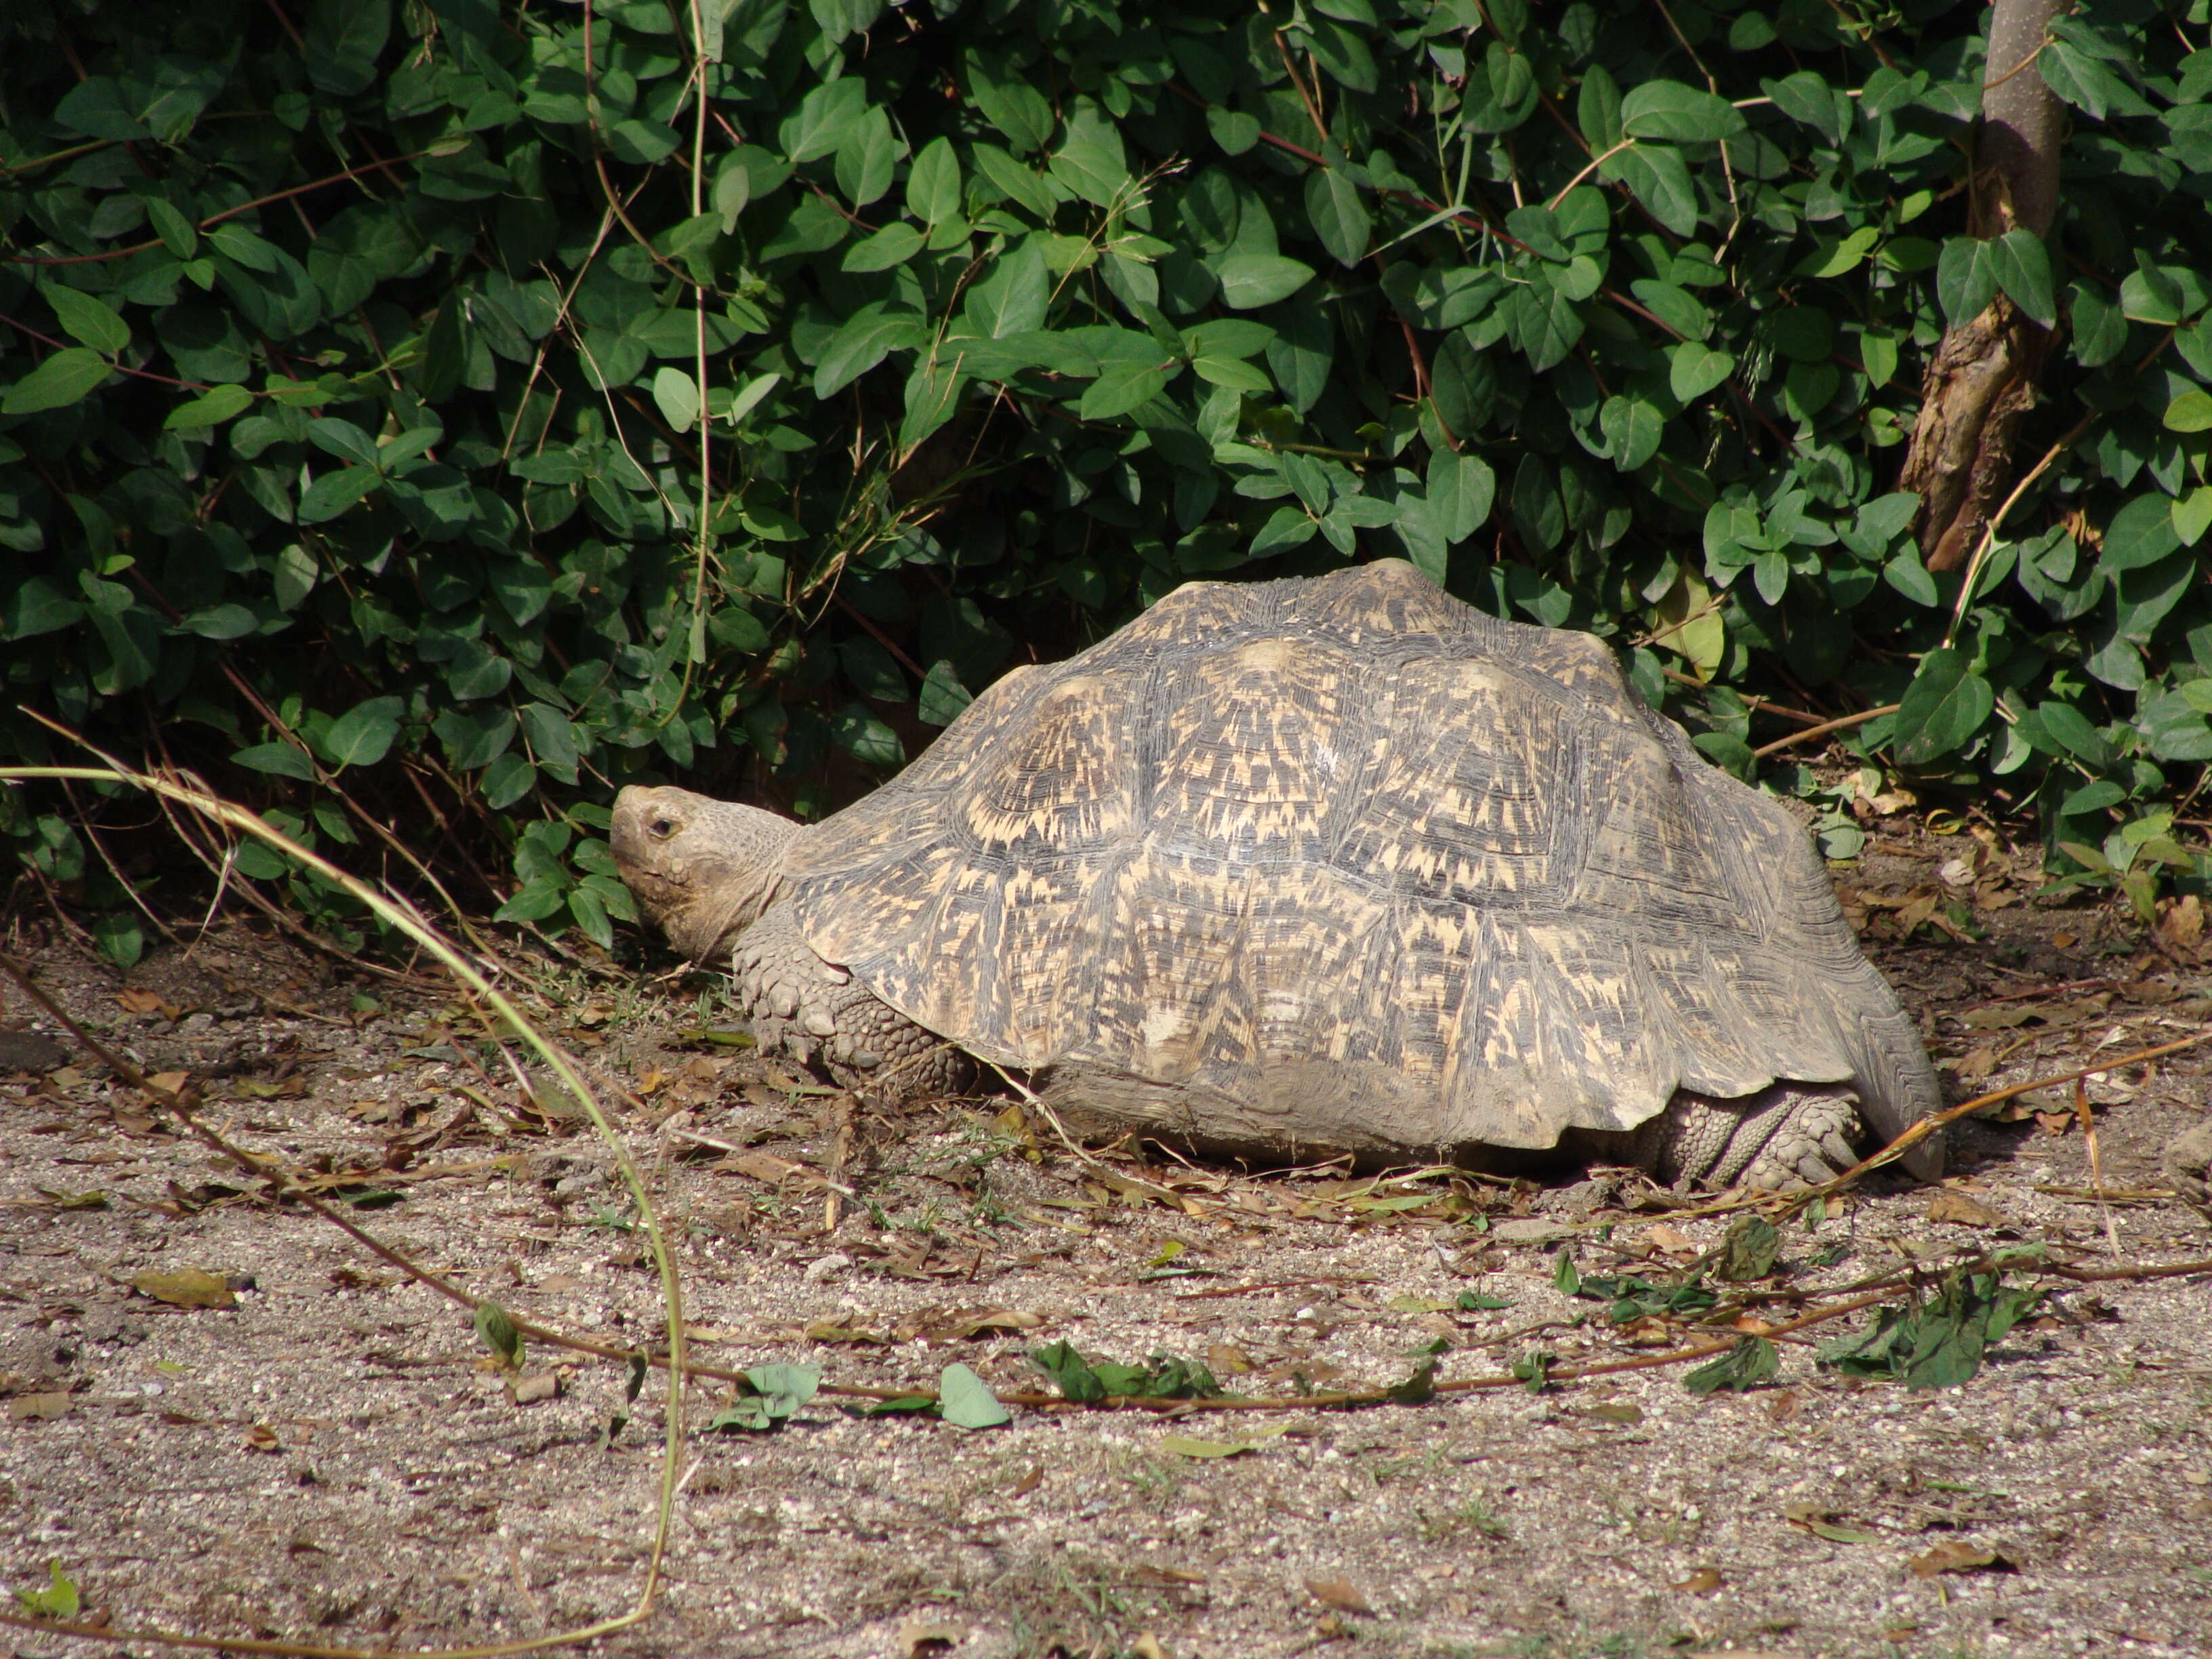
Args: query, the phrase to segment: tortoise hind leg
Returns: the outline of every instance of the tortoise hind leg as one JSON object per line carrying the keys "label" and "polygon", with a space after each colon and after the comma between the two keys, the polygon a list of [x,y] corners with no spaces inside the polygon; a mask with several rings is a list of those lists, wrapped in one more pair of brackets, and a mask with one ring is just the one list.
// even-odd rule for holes
{"label": "tortoise hind leg", "polygon": [[790,905],[774,906],[738,938],[732,963],[733,989],[763,1053],[783,1053],[802,1064],[818,1067],[839,1084],[879,1103],[893,1104],[956,1094],[972,1083],[973,1066],[965,1054],[878,1000],[843,968],[827,963],[806,944]]}
{"label": "tortoise hind leg", "polygon": [[1635,1133],[1634,1160],[1664,1181],[1714,1190],[1740,1184],[1765,1188],[1784,1188],[1821,1183],[1856,1162],[1853,1142],[1862,1129],[1854,1094],[1847,1085],[1781,1083],[1749,1097],[1725,1101],[1679,1091],[1665,1112]]}

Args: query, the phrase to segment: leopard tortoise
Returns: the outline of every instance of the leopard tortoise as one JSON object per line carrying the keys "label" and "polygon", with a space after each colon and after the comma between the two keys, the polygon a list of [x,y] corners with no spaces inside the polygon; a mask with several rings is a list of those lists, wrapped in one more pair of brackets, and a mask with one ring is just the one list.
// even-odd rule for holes
{"label": "leopard tortoise", "polygon": [[[734,943],[735,983],[760,1039],[880,1098],[913,1098],[963,1087],[973,1060],[1022,1073],[1083,1127],[1132,1127],[1216,1150],[1284,1157],[1322,1149],[1423,1158],[1570,1145],[1687,1184],[1790,1186],[1844,1168],[1863,1126],[1887,1138],[1939,1104],[1936,1079],[1911,1022],[1857,946],[1804,831],[1782,807],[1705,763],[1676,726],[1650,711],[1595,638],[1497,621],[1443,593],[1407,563],[1384,561],[1313,579],[1183,586],[1121,631],[1061,664],[1016,669],[988,690],[891,783],[815,825],[669,787],[626,787],[612,820],[617,868],[675,947],[702,960]],[[1906,1162],[1924,1177],[1941,1172],[1942,1146],[1932,1136]]]}

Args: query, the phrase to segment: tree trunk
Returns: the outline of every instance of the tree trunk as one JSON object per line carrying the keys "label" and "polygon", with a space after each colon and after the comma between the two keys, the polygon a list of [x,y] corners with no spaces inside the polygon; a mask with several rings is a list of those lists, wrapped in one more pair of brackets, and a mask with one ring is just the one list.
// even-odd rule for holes
{"label": "tree trunk", "polygon": [[[1940,572],[1967,562],[2012,475],[2011,446],[2021,421],[2036,401],[2035,386],[2051,345],[2051,335],[2000,294],[1977,316],[1945,331],[1923,381],[1923,403],[1899,477],[1899,488],[1920,495],[1917,538],[1927,568]],[[1983,108],[1970,185],[1970,234],[1986,240],[2018,228],[2046,236],[2057,207],[2062,108],[2033,61],[2061,0],[1996,0],[1990,31]]]}

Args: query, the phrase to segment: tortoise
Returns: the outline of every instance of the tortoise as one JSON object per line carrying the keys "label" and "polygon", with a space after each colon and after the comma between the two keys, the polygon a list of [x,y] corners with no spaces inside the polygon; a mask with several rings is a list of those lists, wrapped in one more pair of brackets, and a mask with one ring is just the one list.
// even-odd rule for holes
{"label": "tortoise", "polygon": [[[1184,585],[1120,631],[1057,665],[1018,667],[983,692],[894,781],[816,824],[666,787],[622,790],[611,835],[617,870],[675,947],[702,961],[734,943],[734,986],[761,1042],[894,1102],[958,1091],[972,1061],[1023,1073],[1082,1128],[1132,1127],[1211,1151],[1278,1158],[1319,1151],[1494,1162],[1489,1149],[1568,1150],[1632,1162],[1677,1185],[1791,1187],[1846,1168],[1866,1127],[1888,1139],[1940,1103],[1935,1077],[1912,1025],[1854,939],[1808,836],[1785,808],[1705,763],[1678,726],[1650,710],[1596,638],[1496,620],[1445,594],[1407,562],[1385,560],[1310,579]],[[1931,1136],[1905,1160],[1923,1178],[1941,1172],[1942,1144]]]}

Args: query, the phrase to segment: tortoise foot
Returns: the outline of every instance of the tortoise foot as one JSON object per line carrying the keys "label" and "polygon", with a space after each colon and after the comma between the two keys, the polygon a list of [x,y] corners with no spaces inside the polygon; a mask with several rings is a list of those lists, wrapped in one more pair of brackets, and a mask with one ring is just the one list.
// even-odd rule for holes
{"label": "tortoise foot", "polygon": [[1857,1160],[1853,1143],[1862,1129],[1854,1097],[1848,1086],[1779,1084],[1751,1097],[1720,1101],[1684,1091],[1678,1094],[1661,1120],[1653,1165],[1661,1179],[1714,1190],[1739,1184],[1776,1190],[1819,1184],[1850,1168]]}

